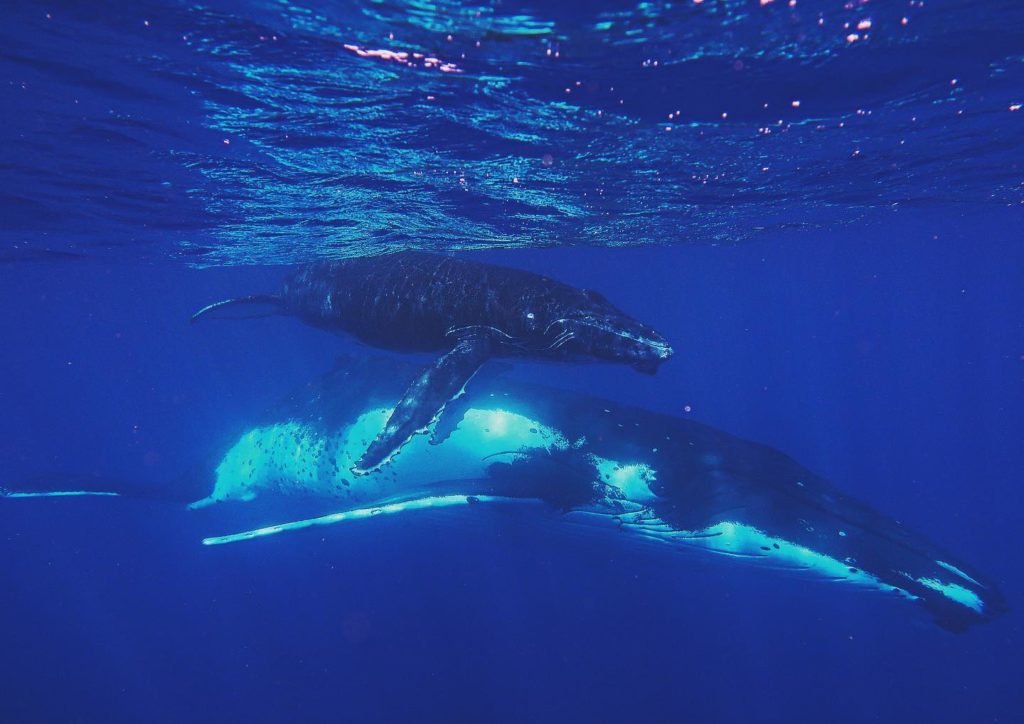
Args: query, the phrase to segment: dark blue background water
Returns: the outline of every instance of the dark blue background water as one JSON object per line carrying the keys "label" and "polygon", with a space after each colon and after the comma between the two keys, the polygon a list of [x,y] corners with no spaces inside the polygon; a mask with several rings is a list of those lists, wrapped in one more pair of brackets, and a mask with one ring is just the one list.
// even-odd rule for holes
{"label": "dark blue background water", "polygon": [[[1020,715],[1023,494],[1024,270],[1021,147],[1024,130],[1024,19],[1016,4],[716,3],[479,6],[445,3],[134,5],[10,4],[0,35],[0,350],[0,485],[57,472],[100,472],[128,480],[168,479],[211,460],[247,422],[354,346],[284,318],[190,327],[187,315],[210,300],[276,285],[289,262],[403,246],[463,251],[596,288],[670,337],[678,354],[653,378],[606,366],[517,365],[517,374],[695,418],[779,448],[972,562],[1000,583],[1013,610],[997,621],[955,637],[889,600],[713,560],[705,563],[622,546],[616,536],[582,536],[514,514],[408,516],[210,549],[199,539],[240,528],[236,513],[105,499],[0,500],[0,721],[697,720],[722,721],[1015,721]],[[451,72],[361,54],[345,48],[433,53]]]}

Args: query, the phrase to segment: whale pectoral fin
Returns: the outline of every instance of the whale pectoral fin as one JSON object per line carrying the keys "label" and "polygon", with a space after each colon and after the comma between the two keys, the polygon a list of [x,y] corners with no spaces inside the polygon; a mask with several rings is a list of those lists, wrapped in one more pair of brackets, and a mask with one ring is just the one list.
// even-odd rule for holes
{"label": "whale pectoral fin", "polygon": [[[452,399],[445,407],[442,413],[435,423],[431,432],[430,445],[439,445],[446,441],[456,430],[473,404],[473,394],[465,394]],[[466,386],[467,391],[472,386],[477,387],[482,383],[486,384],[488,380],[493,380],[507,374],[512,367],[511,365],[494,360],[489,362],[486,367],[475,374]]]}
{"label": "whale pectoral fin", "polygon": [[436,510],[464,506],[468,507],[483,504],[514,504],[519,505],[536,503],[533,499],[516,496],[510,497],[488,494],[449,493],[385,502],[369,507],[350,509],[330,514],[262,527],[233,534],[207,537],[202,540],[203,545],[210,546],[245,541],[291,531],[358,520],[366,520],[387,515],[423,510]]}
{"label": "whale pectoral fin", "polygon": [[367,450],[352,469],[354,474],[365,474],[381,466],[400,450],[415,434],[426,431],[440,415],[448,402],[462,394],[466,385],[480,367],[492,355],[493,345],[488,339],[475,336],[461,339],[455,347],[428,367],[409,387],[388,420],[384,429],[370,445]]}
{"label": "whale pectoral fin", "polygon": [[[228,299],[210,304],[193,314],[189,320],[193,324],[201,320],[210,318],[215,319],[244,319],[261,318],[281,314],[283,301],[280,295],[266,294],[256,294],[243,297]],[[247,314],[222,314],[220,310],[248,305],[261,305],[265,308],[263,312],[251,312]]]}

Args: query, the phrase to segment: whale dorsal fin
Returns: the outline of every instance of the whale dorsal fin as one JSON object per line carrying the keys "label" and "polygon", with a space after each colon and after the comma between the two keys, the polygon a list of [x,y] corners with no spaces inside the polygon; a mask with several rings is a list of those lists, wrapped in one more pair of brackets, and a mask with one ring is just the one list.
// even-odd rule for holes
{"label": "whale dorsal fin", "polygon": [[495,346],[489,335],[474,332],[458,340],[455,346],[423,371],[411,384],[391,415],[384,428],[353,468],[354,473],[363,474],[373,471],[388,461],[415,435],[427,431],[438,419],[447,403],[461,395],[467,384],[482,364],[492,356]]}

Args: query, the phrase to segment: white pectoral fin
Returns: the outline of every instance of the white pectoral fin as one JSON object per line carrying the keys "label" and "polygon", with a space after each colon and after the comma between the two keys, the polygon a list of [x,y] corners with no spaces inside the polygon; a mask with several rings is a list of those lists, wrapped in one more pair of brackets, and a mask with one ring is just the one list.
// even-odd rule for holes
{"label": "white pectoral fin", "polygon": [[375,506],[353,509],[311,518],[268,526],[238,533],[204,538],[202,543],[208,546],[249,540],[285,532],[308,528],[376,517],[417,510],[437,509],[471,505],[481,503],[493,503],[532,502],[528,499],[504,496],[483,495],[447,494],[428,496],[379,504]]}
{"label": "white pectoral fin", "polygon": [[365,474],[378,468],[389,460],[416,434],[427,430],[440,415],[448,402],[461,394],[468,382],[480,367],[491,355],[492,346],[488,339],[479,337],[468,337],[461,340],[449,351],[431,365],[411,384],[391,415],[383,430],[371,444],[353,468],[355,474]]}
{"label": "white pectoral fin", "polygon": [[66,490],[40,491],[11,491],[0,487],[0,498],[8,498],[12,499],[23,498],[62,497],[92,496],[115,497],[121,496],[120,493],[112,491]]}

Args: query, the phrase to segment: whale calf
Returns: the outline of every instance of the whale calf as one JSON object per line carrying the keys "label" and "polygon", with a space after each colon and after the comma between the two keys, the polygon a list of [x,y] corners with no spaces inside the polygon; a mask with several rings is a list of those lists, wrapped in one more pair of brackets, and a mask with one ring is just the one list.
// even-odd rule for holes
{"label": "whale calf", "polygon": [[[1004,613],[1007,605],[996,585],[974,567],[888,516],[851,497],[783,453],[687,419],[495,375],[479,375],[448,413],[435,445],[419,435],[379,475],[359,476],[349,469],[398,402],[410,367],[389,358],[354,358],[301,389],[237,435],[214,461],[161,488],[167,500],[193,499],[192,508],[249,503],[261,499],[282,517],[284,507],[307,510],[273,525],[208,537],[203,543],[217,545],[257,539],[307,528],[428,510],[462,508],[467,515],[484,506],[531,505],[560,523],[602,527],[629,540],[719,558],[723,563],[762,566],[886,596],[897,605],[926,611],[941,627],[956,632]],[[61,489],[61,481],[38,479],[7,495],[119,494],[161,498],[160,487],[82,478]]]}
{"label": "whale calf", "polygon": [[280,293],[255,295],[213,303],[192,316],[195,322],[224,307],[246,304],[263,304],[324,330],[346,333],[371,346],[403,352],[442,352],[435,362],[414,377],[398,404],[352,468],[359,474],[375,470],[392,458],[415,434],[428,430],[440,417],[446,404],[458,395],[483,363],[494,356],[525,356],[549,359],[591,358],[628,364],[650,374],[673,353],[671,346],[654,330],[625,314],[597,292],[577,288],[528,272],[459,258],[408,251],[381,256],[321,262],[300,267],[285,282]]}

